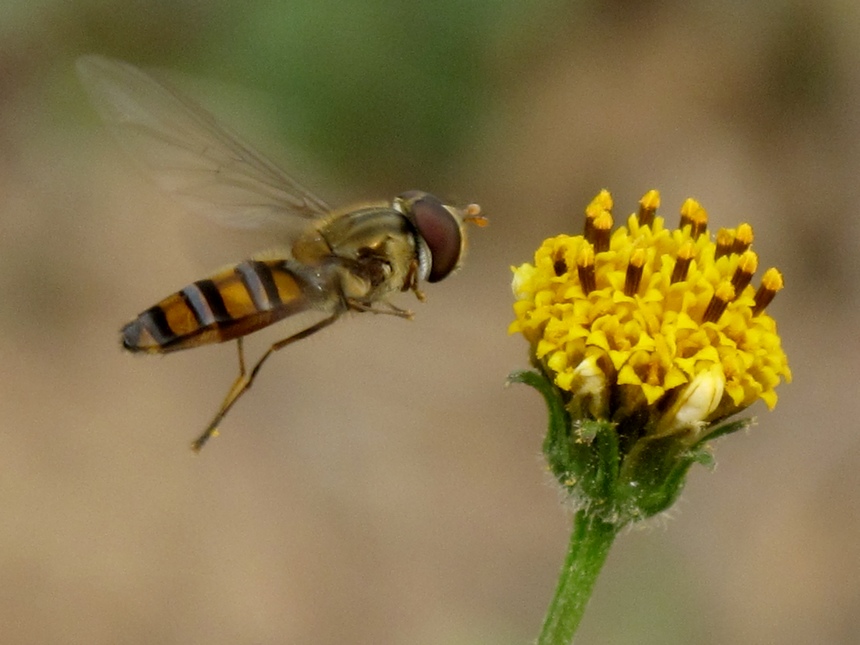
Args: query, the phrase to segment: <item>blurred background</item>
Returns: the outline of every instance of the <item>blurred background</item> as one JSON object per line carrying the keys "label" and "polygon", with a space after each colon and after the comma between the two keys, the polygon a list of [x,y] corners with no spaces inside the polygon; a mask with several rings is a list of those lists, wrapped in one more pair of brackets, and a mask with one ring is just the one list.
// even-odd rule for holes
{"label": "blurred background", "polygon": [[[468,645],[529,643],[537,636],[566,547],[570,522],[539,456],[546,415],[536,392],[503,384],[508,373],[527,364],[525,342],[505,333],[511,317],[510,265],[528,261],[544,236],[581,230],[584,207],[601,187],[611,189],[619,216],[631,212],[646,189],[659,188],[669,222],[688,195],[709,209],[712,229],[750,221],[763,267],[779,266],[788,285],[768,310],[777,319],[795,377],[772,414],[757,404],[758,426],[717,445],[715,472],[697,467],[671,516],[619,537],[585,618],[577,642],[618,644],[860,643],[860,433],[860,316],[860,4],[834,1],[642,2],[313,0],[265,1],[5,0],[0,7],[0,386],[0,631],[3,643],[401,644]],[[74,74],[74,59],[95,52],[188,75],[182,86],[332,202],[384,198],[413,187],[484,207],[492,226],[472,232],[470,254],[462,273],[427,289],[428,303],[398,300],[418,313],[414,322],[358,315],[274,357],[201,456],[187,446],[205,426],[236,374],[235,348],[217,345],[163,358],[133,357],[119,349],[118,328],[165,295],[247,254],[247,239],[186,213],[130,163],[102,127]],[[245,343],[250,356],[259,354],[278,334],[268,329]]]}

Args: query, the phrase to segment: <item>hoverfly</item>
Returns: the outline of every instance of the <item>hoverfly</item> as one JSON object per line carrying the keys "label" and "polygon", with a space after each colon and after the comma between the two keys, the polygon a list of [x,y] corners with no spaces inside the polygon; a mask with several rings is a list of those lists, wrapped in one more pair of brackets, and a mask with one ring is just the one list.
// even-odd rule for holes
{"label": "hoverfly", "polygon": [[[250,388],[264,363],[274,352],[326,328],[347,312],[370,312],[410,319],[413,313],[388,302],[395,292],[411,291],[422,301],[421,281],[438,282],[459,268],[467,242],[463,222],[486,223],[475,203],[462,208],[446,204],[430,194],[413,189],[389,201],[336,212],[275,165],[219,124],[212,115],[163,81],[125,62],[90,55],[79,58],[76,67],[95,107],[122,144],[146,166],[158,184],[181,200],[185,206],[239,227],[265,227],[279,234],[283,245],[279,250],[260,254],[189,285],[140,313],[121,330],[122,346],[131,352],[166,353],[218,342],[237,340],[239,373],[209,425],[191,445],[196,452],[201,449],[239,398]],[[249,370],[245,366],[243,336],[285,319],[289,335],[269,347]]]}

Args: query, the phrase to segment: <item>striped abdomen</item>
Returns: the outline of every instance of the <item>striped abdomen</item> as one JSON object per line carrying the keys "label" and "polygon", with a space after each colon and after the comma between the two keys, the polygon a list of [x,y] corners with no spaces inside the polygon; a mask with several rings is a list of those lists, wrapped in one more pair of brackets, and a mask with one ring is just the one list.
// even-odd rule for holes
{"label": "striped abdomen", "polygon": [[283,260],[269,261],[247,260],[206,279],[198,281],[171,295],[142,313],[121,330],[123,346],[128,350],[155,353],[166,352],[235,339],[262,328],[286,317],[320,305],[310,301],[309,296],[319,292],[319,284],[311,284],[312,279],[302,265]]}

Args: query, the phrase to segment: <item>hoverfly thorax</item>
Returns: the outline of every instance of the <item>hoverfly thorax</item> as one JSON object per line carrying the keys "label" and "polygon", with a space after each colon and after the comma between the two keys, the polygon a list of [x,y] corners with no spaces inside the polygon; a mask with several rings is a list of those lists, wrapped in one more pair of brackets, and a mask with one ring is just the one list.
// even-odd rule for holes
{"label": "hoverfly thorax", "polygon": [[[346,298],[371,303],[394,293],[416,287],[418,280],[426,279],[426,271],[421,270],[422,263],[430,268],[428,245],[422,243],[413,223],[398,210],[388,203],[361,207],[331,218],[318,228],[317,237],[325,244],[326,254],[318,260],[339,273],[340,285]],[[297,257],[313,245],[300,240],[293,253]],[[305,255],[303,261],[310,263]]]}

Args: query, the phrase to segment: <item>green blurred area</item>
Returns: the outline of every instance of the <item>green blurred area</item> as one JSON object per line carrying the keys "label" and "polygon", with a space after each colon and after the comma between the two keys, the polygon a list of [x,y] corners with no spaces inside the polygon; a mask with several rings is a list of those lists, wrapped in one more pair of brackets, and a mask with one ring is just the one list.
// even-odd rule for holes
{"label": "green blurred area", "polygon": [[[348,0],[233,2],[44,2],[35,14],[32,3],[12,1],[2,11],[6,33],[29,34],[34,40],[26,48],[54,57],[62,50],[69,56],[89,52],[121,58],[140,66],[166,67],[263,92],[278,112],[277,130],[285,142],[311,153],[315,159],[347,180],[409,186],[420,179],[423,185],[450,178],[452,161],[495,109],[494,96],[546,38],[566,9],[559,0],[520,0],[408,2]],[[44,37],[54,42],[47,48]]]}
{"label": "green blurred area", "polygon": [[[271,126],[280,141],[270,146],[297,150],[346,182],[400,190],[404,186],[450,183],[460,169],[457,163],[489,124],[509,118],[508,103],[558,56],[596,54],[610,62],[624,55],[625,46],[655,29],[659,3],[573,2],[562,0],[486,0],[476,1],[318,0],[233,2],[83,0],[78,2],[7,0],[0,9],[0,78],[29,79],[31,72],[49,65],[56,75],[69,74],[76,55],[98,53],[123,59],[139,66],[173,69],[204,79],[225,82],[265,96],[276,116]],[[761,60],[738,62],[741,75],[756,66],[755,92],[736,98],[758,121],[749,124],[755,137],[768,127],[778,127],[785,110],[825,111],[832,90],[836,49],[828,40],[828,15],[803,2],[772,1],[745,8],[735,17],[730,6],[712,10],[707,29],[744,31],[759,44]],[[697,51],[696,36],[679,34],[678,55],[708,54]],[[601,88],[581,88],[586,98],[600,103]],[[67,95],[60,110],[68,113]],[[758,19],[768,28],[757,32]],[[725,119],[735,120],[739,114],[724,114]]]}

